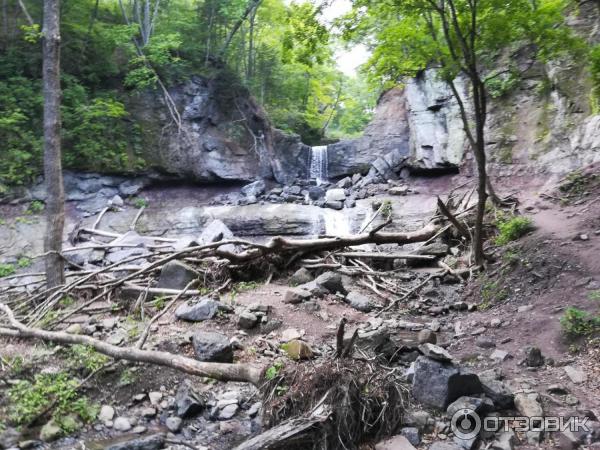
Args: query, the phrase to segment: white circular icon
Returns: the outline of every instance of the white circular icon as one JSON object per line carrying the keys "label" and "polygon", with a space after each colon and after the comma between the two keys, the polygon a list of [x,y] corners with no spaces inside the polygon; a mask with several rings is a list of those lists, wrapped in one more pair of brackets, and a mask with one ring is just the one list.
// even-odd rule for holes
{"label": "white circular icon", "polygon": [[477,413],[473,410],[467,408],[458,410],[452,417],[451,422],[451,427],[453,432],[459,439],[468,440],[473,438],[478,435],[478,434],[481,429],[481,419]]}

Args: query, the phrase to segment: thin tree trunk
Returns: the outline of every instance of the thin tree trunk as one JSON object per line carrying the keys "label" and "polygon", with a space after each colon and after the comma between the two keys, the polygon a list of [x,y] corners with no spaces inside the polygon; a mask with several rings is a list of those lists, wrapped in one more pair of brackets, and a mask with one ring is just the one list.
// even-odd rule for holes
{"label": "thin tree trunk", "polygon": [[478,173],[478,188],[477,186],[478,198],[473,246],[474,252],[474,261],[476,266],[482,266],[485,260],[485,256],[483,248],[484,235],[483,234],[483,226],[487,197],[487,178],[485,146],[485,128],[486,112],[485,93],[483,85],[476,75],[472,75],[473,96],[475,111],[475,145],[474,150]]}
{"label": "thin tree trunk", "polygon": [[46,211],[47,222],[45,240],[45,250],[48,254],[45,259],[47,287],[51,289],[64,284],[64,261],[61,254],[64,224],[64,190],[62,172],[60,131],[61,127],[60,105],[61,101],[60,70],[60,0],[44,0],[43,36],[43,83],[44,105],[44,176],[47,190]]}
{"label": "thin tree trunk", "polygon": [[29,24],[31,26],[35,25],[34,24],[34,22],[26,7],[26,6],[23,2],[23,0],[18,0],[18,3]]}
{"label": "thin tree trunk", "polygon": [[255,24],[256,20],[257,8],[255,7],[250,16],[249,23],[249,37],[247,65],[246,77],[246,81],[249,82],[254,75],[254,36]]}

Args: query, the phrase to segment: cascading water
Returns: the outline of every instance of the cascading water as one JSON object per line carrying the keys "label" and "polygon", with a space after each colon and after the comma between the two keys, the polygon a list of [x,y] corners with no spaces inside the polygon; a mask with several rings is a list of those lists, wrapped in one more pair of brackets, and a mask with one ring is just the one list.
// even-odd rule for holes
{"label": "cascading water", "polygon": [[328,157],[327,146],[315,146],[311,148],[311,156],[309,174],[309,179],[315,179],[318,185],[319,185],[327,181],[328,177]]}

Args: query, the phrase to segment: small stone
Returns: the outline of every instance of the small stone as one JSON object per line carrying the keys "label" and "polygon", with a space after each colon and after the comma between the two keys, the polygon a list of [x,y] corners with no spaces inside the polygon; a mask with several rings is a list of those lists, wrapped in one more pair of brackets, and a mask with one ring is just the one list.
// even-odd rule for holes
{"label": "small stone", "polygon": [[192,344],[197,358],[201,361],[214,362],[229,363],[233,362],[233,350],[230,342],[227,336],[217,332],[197,331],[192,337]]}
{"label": "small stone", "polygon": [[480,335],[484,333],[485,333],[486,329],[485,327],[479,327],[471,332],[471,335],[474,336]]}
{"label": "small stone", "polygon": [[507,360],[510,356],[508,352],[498,349],[497,349],[491,354],[490,359],[491,359],[498,362],[503,362]]}
{"label": "small stone", "polygon": [[98,419],[101,423],[102,422],[112,421],[114,417],[115,413],[115,411],[113,407],[108,405],[103,405],[98,415]]}
{"label": "small stone", "polygon": [[66,332],[70,334],[74,334],[79,335],[83,334],[83,328],[81,324],[75,323],[77,324],[73,324],[66,328],[65,331]]}
{"label": "small stone", "polygon": [[226,406],[222,409],[219,411],[218,418],[220,420],[228,420],[235,416],[239,407],[237,403],[233,403]]}
{"label": "small stone", "polygon": [[175,311],[175,315],[178,319],[187,321],[196,322],[209,320],[215,317],[220,309],[222,309],[222,305],[217,301],[207,298],[202,298],[195,303],[185,302],[180,305]]}
{"label": "small stone", "polygon": [[289,284],[292,286],[296,286],[313,281],[314,278],[309,270],[303,267],[295,272],[289,279]]}
{"label": "small stone", "polygon": [[114,420],[113,427],[116,431],[127,432],[125,431],[130,431],[132,428],[131,422],[130,422],[129,418],[125,417],[119,417]]}
{"label": "small stone", "polygon": [[140,426],[137,426],[132,429],[132,433],[137,434],[142,434],[146,432],[148,428],[142,425],[138,425]]}
{"label": "small stone", "polygon": [[165,424],[168,430],[174,433],[176,433],[181,429],[182,423],[182,419],[178,417],[170,417],[166,419]]}
{"label": "small stone", "polygon": [[417,446],[420,444],[421,440],[419,429],[415,427],[405,427],[401,429],[401,435],[405,437],[413,446]]}
{"label": "small stone", "polygon": [[490,326],[493,328],[500,328],[502,323],[501,319],[495,318],[490,321]]}
{"label": "small stone", "polygon": [[311,293],[307,290],[297,287],[299,288],[293,288],[289,289],[285,292],[283,302],[289,304],[298,304],[308,300],[312,297]]}
{"label": "small stone", "polygon": [[565,396],[565,404],[569,405],[570,406],[575,406],[579,404],[580,403],[577,397],[571,394]]}
{"label": "small stone", "polygon": [[293,328],[288,328],[283,331],[281,335],[281,342],[285,343],[294,340],[301,339],[302,335],[297,329]]}
{"label": "small stone", "polygon": [[151,404],[157,406],[155,405],[159,405],[161,400],[162,400],[163,394],[160,392],[155,391],[147,393]]}
{"label": "small stone", "polygon": [[475,343],[478,347],[486,349],[491,349],[496,347],[496,345],[493,341],[485,339],[478,339]]}
{"label": "small stone", "polygon": [[109,203],[111,206],[122,207],[124,206],[124,202],[122,198],[118,195],[115,195],[110,201]]}
{"label": "small stone", "polygon": [[204,407],[204,401],[194,389],[192,383],[188,378],[179,385],[175,398],[176,415],[182,418],[191,417],[201,412]]}
{"label": "small stone", "polygon": [[359,311],[366,312],[371,311],[371,306],[369,298],[360,293],[355,291],[350,291],[346,298],[346,302],[355,309]]}
{"label": "small stone", "polygon": [[533,309],[533,305],[524,305],[526,306],[522,306],[518,307],[517,312],[519,313],[523,313],[531,311]]}

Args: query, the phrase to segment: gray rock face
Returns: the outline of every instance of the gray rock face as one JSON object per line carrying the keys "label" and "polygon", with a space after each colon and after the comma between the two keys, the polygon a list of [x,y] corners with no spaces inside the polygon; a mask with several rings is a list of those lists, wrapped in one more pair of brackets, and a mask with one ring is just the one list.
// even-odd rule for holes
{"label": "gray rock face", "polygon": [[183,289],[193,280],[198,277],[198,274],[191,268],[185,264],[178,261],[169,261],[162,269],[157,286],[158,288],[173,289]]}
{"label": "gray rock face", "polygon": [[229,340],[225,335],[219,333],[213,332],[197,331],[192,338],[192,344],[197,358],[202,361],[229,363],[233,362],[233,350]]}
{"label": "gray rock face", "polygon": [[149,436],[138,437],[114,444],[108,446],[105,450],[159,450],[163,448],[165,443],[165,434],[160,433]]}
{"label": "gray rock face", "polygon": [[416,400],[425,405],[441,409],[444,409],[453,401],[464,395],[476,394],[481,393],[483,389],[480,380],[476,375],[447,362],[442,362],[433,360],[426,357],[420,356],[415,363],[415,372],[412,387],[412,393]]}

